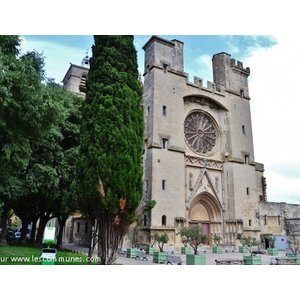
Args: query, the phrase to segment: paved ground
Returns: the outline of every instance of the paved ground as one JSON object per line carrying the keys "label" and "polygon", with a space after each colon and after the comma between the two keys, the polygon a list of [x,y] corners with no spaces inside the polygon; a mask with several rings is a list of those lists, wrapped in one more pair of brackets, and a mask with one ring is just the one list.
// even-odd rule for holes
{"label": "paved ground", "polygon": [[[205,248],[206,262],[207,265],[216,265],[215,261],[216,259],[220,260],[225,259],[243,259],[243,254],[236,251],[232,253],[228,253],[216,254],[212,253],[211,248]],[[123,256],[119,256],[116,261],[117,264],[130,265],[157,265],[155,262],[154,264],[152,256],[148,256],[148,261],[143,261],[132,258],[128,258]],[[89,249],[77,245],[68,243],[63,245],[64,248],[77,252],[83,253],[87,253]],[[262,262],[263,265],[269,265],[272,257],[285,257],[285,252],[280,250],[277,256],[272,256],[264,254],[261,254]],[[182,264],[186,264],[186,256],[175,251],[174,255],[181,257]],[[204,248],[201,252],[203,253]]]}

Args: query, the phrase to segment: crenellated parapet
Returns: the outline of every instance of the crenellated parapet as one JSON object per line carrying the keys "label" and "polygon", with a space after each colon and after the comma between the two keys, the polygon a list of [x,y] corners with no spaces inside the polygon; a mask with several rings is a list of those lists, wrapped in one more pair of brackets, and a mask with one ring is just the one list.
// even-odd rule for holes
{"label": "crenellated parapet", "polygon": [[248,67],[244,68],[243,63],[232,58],[230,54],[224,52],[220,52],[222,53],[215,54],[212,59],[213,67],[213,75],[214,81],[218,87],[223,87],[226,91],[246,99],[250,99],[249,95],[248,84],[248,77],[250,74],[250,68]]}
{"label": "crenellated parapet", "polygon": [[230,65],[233,71],[234,72],[235,72],[247,77],[250,75],[250,68],[248,67],[244,68],[243,65],[244,64],[240,61],[237,61],[233,58],[231,58],[230,61]]}
{"label": "crenellated parapet", "polygon": [[145,63],[144,76],[148,76],[153,68],[159,69],[166,73],[171,73],[185,78],[186,84],[207,92],[214,94],[225,95],[225,91],[236,95],[242,98],[249,99],[248,82],[248,77],[250,74],[250,68],[244,68],[243,63],[232,58],[230,54],[223,52],[214,55],[212,59],[213,75],[213,81],[208,81],[205,87],[203,83],[203,79],[199,77],[195,77],[193,82],[189,82],[189,75],[184,70],[183,43],[177,40],[166,40],[157,36],[152,36],[143,48],[145,51]]}
{"label": "crenellated parapet", "polygon": [[215,82],[207,81],[207,85],[205,86],[204,86],[202,78],[195,76],[194,77],[194,81],[192,82],[189,81],[187,76],[186,83],[186,84],[197,88],[200,90],[212,93],[213,94],[218,94],[224,96],[225,96],[225,91],[224,87],[220,86],[217,86]]}

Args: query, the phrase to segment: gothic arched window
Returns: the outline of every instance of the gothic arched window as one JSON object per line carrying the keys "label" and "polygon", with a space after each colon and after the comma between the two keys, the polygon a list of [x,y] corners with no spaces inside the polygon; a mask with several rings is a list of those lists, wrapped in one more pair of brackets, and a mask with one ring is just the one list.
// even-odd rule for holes
{"label": "gothic arched window", "polygon": [[162,226],[166,226],[166,222],[167,220],[166,215],[163,215],[162,218]]}

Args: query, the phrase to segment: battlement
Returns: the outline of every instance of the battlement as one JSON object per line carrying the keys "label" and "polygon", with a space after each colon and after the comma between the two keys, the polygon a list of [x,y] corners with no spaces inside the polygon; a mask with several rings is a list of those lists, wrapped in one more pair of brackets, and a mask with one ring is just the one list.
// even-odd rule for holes
{"label": "battlement", "polygon": [[157,68],[161,69],[165,72],[171,72],[186,78],[188,84],[210,92],[224,94],[226,89],[226,91],[246,99],[250,99],[248,89],[248,77],[250,74],[250,68],[244,68],[243,63],[232,58],[230,54],[223,52],[213,55],[212,61],[213,75],[213,82],[207,81],[207,87],[203,87],[203,80],[198,77],[194,77],[194,82],[192,83],[188,81],[188,74],[184,72],[183,53],[183,42],[174,39],[170,41],[157,36],[152,36],[143,48],[145,52],[145,70],[144,75],[151,71],[152,68]]}
{"label": "battlement", "polygon": [[178,72],[184,72],[183,47],[183,42],[174,39],[170,41],[157,36],[152,36],[149,40],[144,46],[143,49],[145,52],[145,73],[153,66],[161,66],[165,69],[170,68]]}
{"label": "battlement", "polygon": [[225,96],[225,89],[221,86],[219,86],[217,87],[216,83],[209,81],[207,81],[207,85],[205,87],[203,84],[203,79],[199,77],[195,76],[194,77],[194,81],[192,82],[189,81],[187,75],[187,79],[186,81],[187,85],[193,86],[202,90],[215,94],[217,94]]}
{"label": "battlement", "polygon": [[230,54],[224,52],[220,52],[222,53],[215,54],[212,59],[213,67],[213,74],[214,82],[219,86],[223,86],[226,90],[238,95],[240,95],[245,98],[249,98],[248,83],[248,77],[250,74],[250,68],[248,67],[244,68],[243,63],[232,58]]}
{"label": "battlement", "polygon": [[250,69],[249,67],[243,68],[243,63],[240,61],[236,61],[235,59],[231,58],[230,61],[230,65],[233,70],[237,72],[241,72],[243,75],[248,76],[250,75]]}

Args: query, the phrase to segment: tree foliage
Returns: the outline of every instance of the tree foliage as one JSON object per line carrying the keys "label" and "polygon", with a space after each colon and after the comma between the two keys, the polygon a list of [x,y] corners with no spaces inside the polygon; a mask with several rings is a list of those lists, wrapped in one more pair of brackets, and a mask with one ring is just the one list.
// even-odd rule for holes
{"label": "tree foliage", "polygon": [[200,245],[207,240],[207,236],[204,234],[203,233],[201,228],[200,225],[194,225],[190,227],[184,227],[180,229],[179,233],[181,236],[182,240],[185,245],[188,244],[193,248],[195,256],[198,252],[198,246]]}
{"label": "tree foliage", "polygon": [[[27,216],[31,220],[38,216],[44,223],[54,216],[65,221],[71,212],[75,210],[75,206],[73,201],[74,193],[72,186],[74,184],[76,164],[78,157],[79,136],[80,110],[81,100],[70,93],[65,92],[61,87],[52,83],[45,87],[43,96],[52,102],[52,112],[55,113],[55,117],[48,129],[41,134],[38,139],[31,143],[32,153],[27,167],[24,173],[21,177],[23,181],[23,195],[18,204],[14,208],[20,214],[25,211],[24,204],[33,208],[29,210],[33,215]],[[36,243],[40,244],[43,230],[41,225]]]}
{"label": "tree foliage", "polygon": [[141,105],[142,86],[138,79],[136,52],[132,36],[95,36],[88,80],[87,79],[86,99],[83,105],[83,119],[81,129],[80,159],[79,163],[78,178],[81,194],[80,205],[82,210],[88,215],[99,218],[99,231],[100,235],[98,249],[103,264],[112,263],[115,259],[115,252],[127,230],[129,226],[135,219],[135,212],[139,204],[142,194],[142,165],[141,161],[143,141],[143,115]]}
{"label": "tree foliage", "polygon": [[220,243],[222,239],[222,237],[216,234],[213,235],[213,240],[217,247],[218,246],[219,246]]}
{"label": "tree foliage", "polygon": [[[18,57],[20,40],[18,36],[0,36],[0,142],[0,165],[6,167],[0,169],[0,198],[4,204],[4,217],[1,226],[3,227],[7,213],[12,201],[22,195],[22,184],[19,176],[27,166],[32,153],[31,142],[39,137],[40,134],[48,127],[52,120],[52,112],[47,101],[42,96],[43,86],[41,82],[41,73],[37,70],[42,68],[41,64],[44,59],[35,52]],[[2,232],[1,239],[5,233],[5,228]]]}
{"label": "tree foliage", "polygon": [[156,233],[155,233],[153,237],[154,237],[154,242],[155,240],[158,244],[158,245],[160,252],[163,252],[163,248],[165,244],[169,241],[169,238],[167,234],[165,233],[160,234]]}
{"label": "tree foliage", "polygon": [[250,253],[251,257],[253,254],[253,246],[257,246],[259,244],[256,238],[255,237],[247,236],[244,235],[240,233],[237,236],[237,240],[239,240],[241,242],[242,246],[247,248]]}
{"label": "tree foliage", "polygon": [[[40,219],[40,240],[42,236],[43,224],[52,216],[62,217],[66,219],[73,207],[72,200],[72,189],[78,152],[79,140],[79,124],[81,120],[81,101],[76,97],[65,91],[59,86],[50,81],[45,84],[44,56],[34,51],[19,56],[19,48],[20,40],[18,36],[0,36],[0,165],[6,168],[0,168],[0,201],[3,206],[3,217],[1,227],[6,228],[6,215],[12,207],[22,220],[23,225],[27,228],[27,223]],[[5,230],[2,230],[1,238],[5,237]]]}

